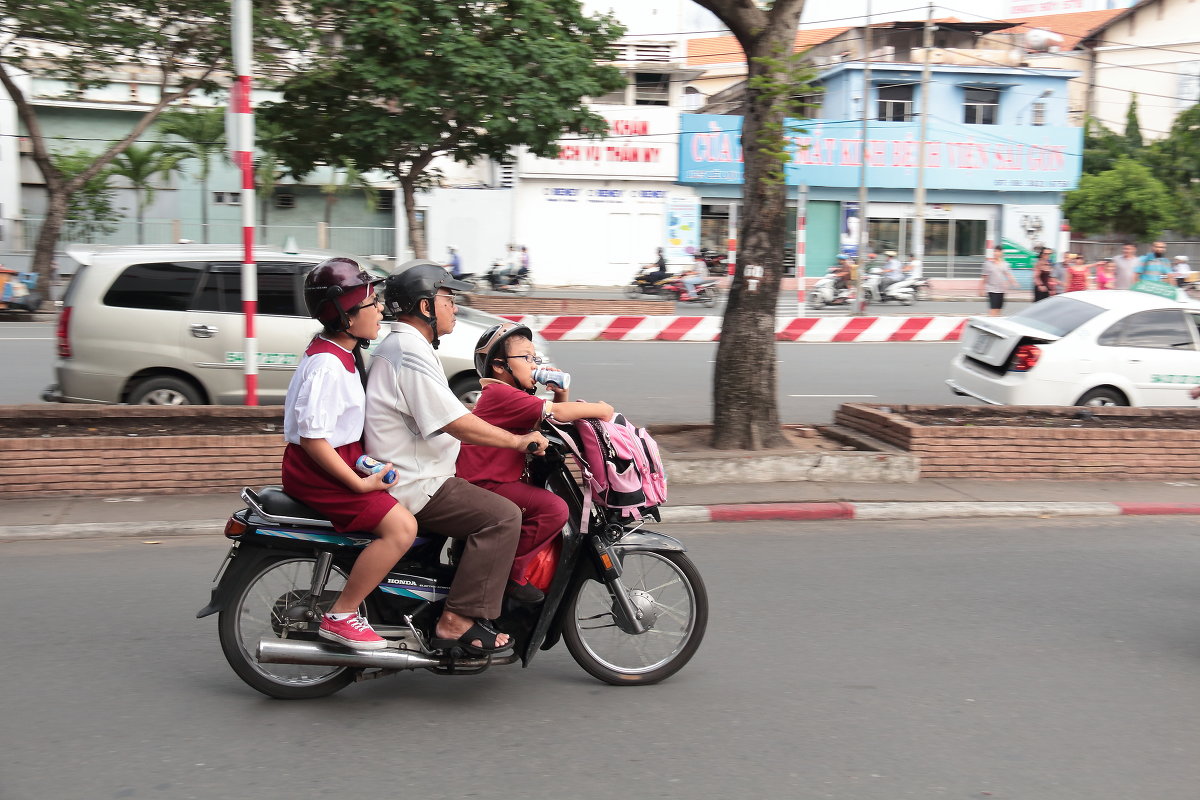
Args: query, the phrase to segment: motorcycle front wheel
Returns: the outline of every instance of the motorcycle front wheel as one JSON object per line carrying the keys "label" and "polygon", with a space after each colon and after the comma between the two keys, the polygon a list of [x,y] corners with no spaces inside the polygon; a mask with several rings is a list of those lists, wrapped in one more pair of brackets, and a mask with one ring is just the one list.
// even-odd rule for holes
{"label": "motorcycle front wheel", "polygon": [[[315,641],[318,620],[296,620],[287,610],[302,608],[310,596],[315,557],[272,555],[259,562],[232,588],[230,601],[220,612],[218,628],[222,649],[231,667],[249,686],[269,696],[280,699],[311,699],[333,694],[354,681],[354,670],[342,667],[258,663],[255,655],[259,641],[264,638],[293,638]],[[321,613],[326,612],[345,584],[346,572],[333,565],[323,594],[317,605]]]}
{"label": "motorcycle front wheel", "polygon": [[614,599],[606,584],[591,579],[582,581],[574,595],[568,600],[563,627],[563,637],[568,650],[579,665],[595,678],[613,685],[653,684],[668,678],[684,666],[696,652],[705,633],[708,616],[708,601],[705,587],[698,571],[686,555],[675,552],[638,552],[626,552],[621,558],[623,574],[621,579],[634,607],[641,612],[646,630],[640,634],[627,633],[619,626]]}

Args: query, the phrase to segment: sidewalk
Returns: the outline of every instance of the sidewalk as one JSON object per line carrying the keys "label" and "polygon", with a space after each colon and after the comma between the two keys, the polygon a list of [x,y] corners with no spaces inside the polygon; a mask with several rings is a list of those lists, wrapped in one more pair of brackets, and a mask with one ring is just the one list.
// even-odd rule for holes
{"label": "sidewalk", "polygon": [[[670,504],[662,509],[663,523],[729,522],[759,520],[894,520],[996,517],[1035,518],[1066,516],[1165,515],[1200,515],[1200,484],[1156,482],[926,480],[911,484],[877,484],[801,482],[673,487]],[[89,498],[0,501],[0,541],[126,537],[158,538],[183,535],[219,535],[229,514],[243,505],[235,494]]]}

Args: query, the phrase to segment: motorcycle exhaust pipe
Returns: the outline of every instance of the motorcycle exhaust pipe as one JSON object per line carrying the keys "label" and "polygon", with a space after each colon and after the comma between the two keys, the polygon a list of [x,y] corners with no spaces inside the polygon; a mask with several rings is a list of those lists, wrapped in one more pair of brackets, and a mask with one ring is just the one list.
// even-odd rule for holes
{"label": "motorcycle exhaust pipe", "polygon": [[256,659],[261,663],[270,663],[329,666],[360,668],[377,668],[393,670],[444,669],[473,670],[515,662],[520,657],[514,653],[498,657],[459,658],[455,659],[449,656],[433,657],[412,651],[391,649],[372,651],[356,651],[329,645],[323,643],[269,638],[260,640],[256,650]]}

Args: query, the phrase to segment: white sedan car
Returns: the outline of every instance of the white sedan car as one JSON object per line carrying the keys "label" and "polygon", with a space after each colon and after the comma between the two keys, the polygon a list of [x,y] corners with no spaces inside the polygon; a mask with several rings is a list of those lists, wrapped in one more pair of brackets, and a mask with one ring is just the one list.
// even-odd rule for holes
{"label": "white sedan car", "polygon": [[1068,293],[1045,299],[1012,316],[972,318],[963,329],[960,353],[953,359],[948,385],[955,394],[974,397],[990,404],[1037,405],[1194,406],[1188,390],[1200,384],[1200,306],[1137,291],[1095,290]]}

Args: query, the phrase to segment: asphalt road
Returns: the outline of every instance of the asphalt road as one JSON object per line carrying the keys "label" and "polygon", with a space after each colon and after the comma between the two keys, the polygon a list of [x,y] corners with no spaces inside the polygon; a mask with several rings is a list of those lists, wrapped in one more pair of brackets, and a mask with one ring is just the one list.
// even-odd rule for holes
{"label": "asphalt road", "polygon": [[411,672],[353,686],[321,701],[281,702],[261,697],[239,681],[221,658],[214,619],[194,620],[224,549],[219,533],[152,544],[136,540],[4,544],[0,562],[0,603],[8,610],[0,662],[8,681],[0,724],[0,796],[5,800],[252,797],[266,800],[320,797],[645,798],[984,798],[1194,800],[1200,779],[1200,571],[1200,538],[1192,521],[1164,517],[1151,526],[1136,519],[664,526],[685,541],[705,578],[713,607],[708,635],[695,659],[671,680],[654,687],[607,687],[586,676],[561,646],[540,655],[530,669],[498,668],[481,676],[450,678]]}
{"label": "asphalt road", "polygon": [[[781,417],[788,422],[828,423],[839,403],[856,401],[894,403],[940,403],[957,402],[944,383],[957,343],[858,343],[824,344],[780,343],[777,347]],[[711,418],[711,385],[716,343],[626,342],[555,342],[550,346],[555,362],[572,373],[572,395],[577,398],[606,400],[642,424],[673,422],[709,422]],[[42,390],[53,381],[54,330],[53,323],[7,323],[0,326],[0,404],[37,403]]]}

